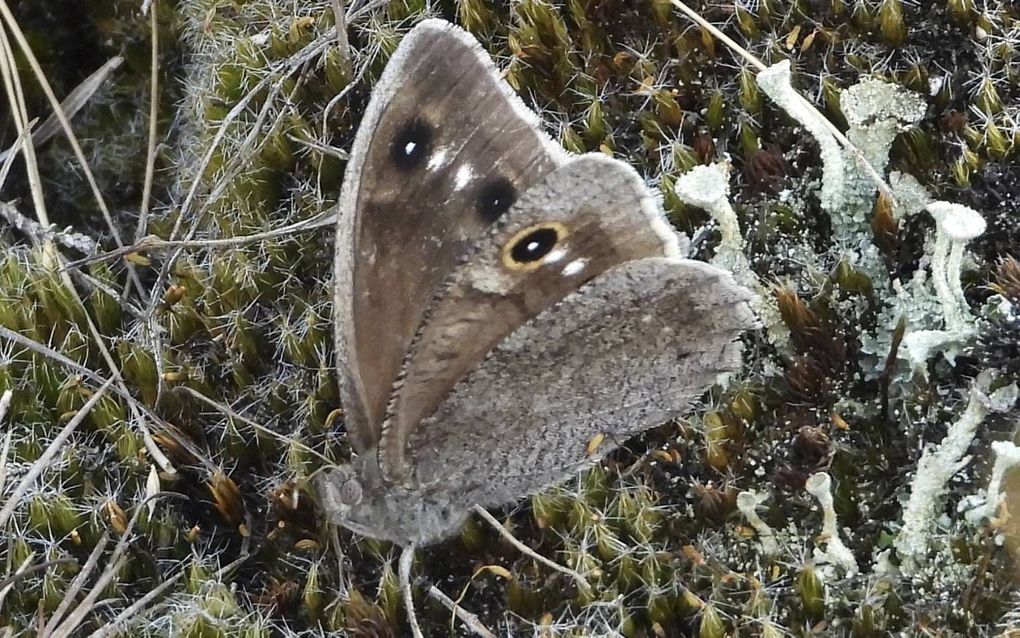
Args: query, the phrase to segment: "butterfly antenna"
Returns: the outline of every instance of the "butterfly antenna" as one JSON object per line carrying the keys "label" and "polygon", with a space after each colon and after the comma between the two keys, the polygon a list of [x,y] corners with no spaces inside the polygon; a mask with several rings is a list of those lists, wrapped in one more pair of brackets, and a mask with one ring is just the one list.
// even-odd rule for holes
{"label": "butterfly antenna", "polygon": [[572,578],[584,589],[590,589],[590,585],[584,576],[576,571],[563,566],[539,554],[524,544],[503,527],[497,519],[481,506],[475,505],[473,510],[488,523],[516,548],[520,552],[543,564]]}

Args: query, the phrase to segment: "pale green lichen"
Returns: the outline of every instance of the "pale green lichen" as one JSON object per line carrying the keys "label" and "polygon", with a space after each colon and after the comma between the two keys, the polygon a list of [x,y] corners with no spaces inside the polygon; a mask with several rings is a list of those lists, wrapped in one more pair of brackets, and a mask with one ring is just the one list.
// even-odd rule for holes
{"label": "pale green lichen", "polygon": [[990,411],[1004,412],[1012,408],[1016,401],[1017,387],[1015,383],[990,391],[992,376],[989,370],[979,376],[971,390],[965,410],[949,428],[947,434],[938,446],[925,451],[918,463],[916,474],[911,483],[910,497],[903,514],[903,524],[895,540],[895,546],[902,561],[902,570],[909,575],[916,573],[921,562],[927,557],[932,531],[936,523],[937,514],[941,509],[938,502],[945,494],[948,481],[971,460],[964,457],[978,430]]}
{"label": "pale green lichen", "polygon": [[[919,96],[896,85],[874,79],[865,79],[840,94],[841,109],[849,124],[846,137],[860,153],[863,159],[880,175],[885,175],[891,147],[898,134],[914,127],[925,113],[926,104]],[[868,224],[876,187],[872,174],[862,169],[858,156],[846,152],[844,160],[847,169],[837,178],[842,185],[844,197],[841,205],[832,210],[834,239],[849,248],[858,247],[861,238],[869,234]]]}
{"label": "pale green lichen", "polygon": [[[968,521],[974,524],[980,524],[983,519],[991,519],[998,515],[1000,508],[1005,501],[1005,494],[1003,494],[1003,481],[1007,471],[1020,465],[1020,447],[1009,441],[995,441],[990,445],[995,455],[995,460],[984,496],[977,503],[969,502],[974,506],[965,513]],[[1016,389],[1015,385],[1010,387]]]}
{"label": "pale green lichen", "polygon": [[822,187],[819,195],[821,207],[829,211],[835,213],[844,207],[846,199],[845,182],[848,172],[843,150],[823,119],[814,111],[810,109],[802,96],[793,89],[791,82],[790,60],[785,60],[757,74],[757,83],[780,108],[806,128],[815,141],[819,144],[822,161]]}

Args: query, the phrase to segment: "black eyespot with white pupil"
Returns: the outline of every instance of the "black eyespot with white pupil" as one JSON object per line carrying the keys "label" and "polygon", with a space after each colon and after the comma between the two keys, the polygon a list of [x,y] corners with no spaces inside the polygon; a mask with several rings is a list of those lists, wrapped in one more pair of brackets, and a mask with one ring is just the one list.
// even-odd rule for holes
{"label": "black eyespot with white pupil", "polygon": [[398,130],[392,142],[391,151],[391,156],[394,163],[400,169],[408,170],[419,166],[428,156],[433,145],[434,133],[432,126],[425,120],[421,118],[413,118],[402,125]]}
{"label": "black eyespot with white pupil", "polygon": [[484,183],[478,193],[476,204],[476,209],[479,215],[488,223],[493,223],[510,208],[516,197],[516,191],[512,183],[507,178],[497,177]]}
{"label": "black eyespot with white pupil", "polygon": [[510,254],[514,261],[521,264],[533,263],[540,260],[550,253],[559,241],[559,234],[555,228],[547,227],[541,227],[523,236],[511,247]]}

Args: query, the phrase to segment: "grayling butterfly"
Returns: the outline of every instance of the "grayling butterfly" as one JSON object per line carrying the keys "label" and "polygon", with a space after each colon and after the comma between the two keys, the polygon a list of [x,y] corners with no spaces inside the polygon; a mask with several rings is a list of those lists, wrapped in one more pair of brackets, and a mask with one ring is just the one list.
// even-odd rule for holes
{"label": "grayling butterfly", "polygon": [[[601,154],[569,155],[540,130],[538,120],[497,73],[489,57],[470,35],[443,21],[427,19],[405,36],[376,86],[352,149],[340,202],[335,265],[335,334],[346,426],[357,457],[352,464],[327,473],[317,482],[322,505],[332,520],[356,532],[406,546],[433,543],[455,532],[474,506],[496,507],[565,480],[630,436],[678,416],[721,374],[739,367],[739,334],[754,324],[746,292],[722,269],[680,257],[683,246],[643,181],[630,166]],[[589,455],[588,442],[601,433],[607,439],[594,455]]]}

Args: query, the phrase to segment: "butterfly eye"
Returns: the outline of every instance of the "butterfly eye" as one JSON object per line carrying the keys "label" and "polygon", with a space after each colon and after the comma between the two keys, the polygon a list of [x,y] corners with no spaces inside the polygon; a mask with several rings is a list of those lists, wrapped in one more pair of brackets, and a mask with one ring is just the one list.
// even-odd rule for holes
{"label": "butterfly eye", "polygon": [[355,479],[349,479],[341,485],[339,496],[342,504],[348,506],[354,506],[361,503],[363,496],[363,492],[361,484]]}
{"label": "butterfly eye", "polygon": [[566,226],[555,222],[535,225],[524,229],[515,234],[511,240],[503,247],[502,256],[503,264],[509,268],[516,270],[537,268],[554,250],[567,234]]}
{"label": "butterfly eye", "polygon": [[433,128],[427,121],[421,118],[413,118],[400,127],[392,143],[391,154],[394,164],[401,169],[408,170],[420,165],[430,152],[434,136]]}

